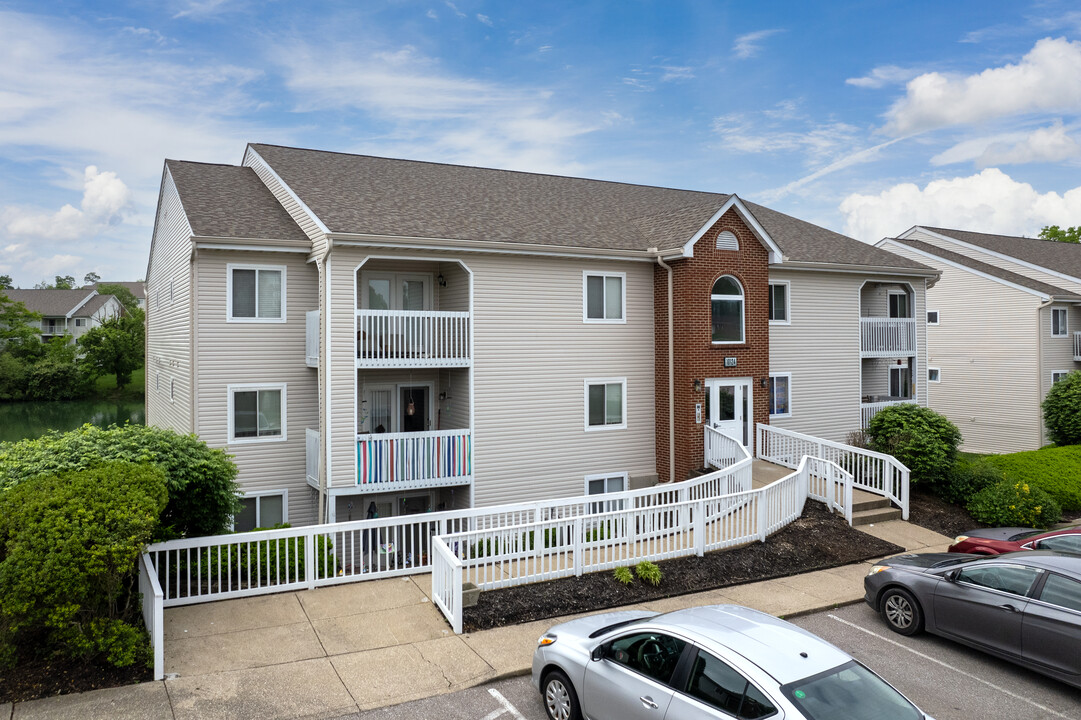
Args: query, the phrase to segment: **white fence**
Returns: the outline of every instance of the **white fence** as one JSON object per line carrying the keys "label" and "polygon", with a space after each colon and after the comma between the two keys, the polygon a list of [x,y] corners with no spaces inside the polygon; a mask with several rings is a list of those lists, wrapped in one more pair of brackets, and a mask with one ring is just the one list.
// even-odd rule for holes
{"label": "white fence", "polygon": [[762,424],[758,424],[757,453],[759,458],[790,468],[796,468],[801,458],[807,455],[829,461],[850,474],[855,488],[886,497],[901,508],[903,518],[907,520],[909,508],[909,469],[892,456]]}
{"label": "white fence", "polygon": [[158,581],[157,575],[150,563],[148,555],[141,554],[138,561],[139,579],[139,590],[143,599],[142,604],[144,623],[150,637],[154,663],[154,680],[162,680],[164,676],[164,668],[163,591]]}
{"label": "white fence", "polygon": [[888,357],[914,355],[916,346],[916,324],[913,318],[869,318],[865,317],[860,319],[861,333],[861,352],[864,357]]}
{"label": "white fence", "polygon": [[320,310],[306,311],[305,322],[305,341],[306,363],[307,367],[318,367],[319,362],[320,340]]}
{"label": "white fence", "polygon": [[382,310],[356,310],[357,330],[357,367],[468,367],[471,363],[470,312],[458,312]]}
{"label": "white fence", "polygon": [[707,425],[704,432],[704,467],[725,468],[735,464],[746,455],[746,451],[741,444],[734,439]]}
{"label": "white fence", "polygon": [[357,462],[358,472],[357,485],[373,485],[372,491],[427,488],[467,483],[472,480],[472,437],[469,428],[421,432],[365,434],[357,435]]}
{"label": "white fence", "polygon": [[887,401],[871,403],[861,403],[861,428],[866,429],[875,415],[883,409],[890,406],[917,402],[914,400],[896,400],[892,401]]}

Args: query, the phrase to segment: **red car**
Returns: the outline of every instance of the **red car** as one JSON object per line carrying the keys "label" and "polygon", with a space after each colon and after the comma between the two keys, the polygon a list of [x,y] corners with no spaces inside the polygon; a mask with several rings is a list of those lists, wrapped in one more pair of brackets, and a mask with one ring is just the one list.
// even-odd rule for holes
{"label": "red car", "polygon": [[1081,526],[1049,531],[1028,528],[984,528],[972,530],[956,537],[947,551],[952,552],[993,555],[1022,550],[1052,550],[1075,553],[1081,553]]}

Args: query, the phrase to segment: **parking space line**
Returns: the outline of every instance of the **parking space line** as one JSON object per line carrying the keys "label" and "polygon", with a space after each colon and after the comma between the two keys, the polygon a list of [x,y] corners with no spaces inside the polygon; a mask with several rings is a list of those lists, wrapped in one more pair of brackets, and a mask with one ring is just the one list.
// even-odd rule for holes
{"label": "parking space line", "polygon": [[510,702],[507,698],[506,698],[494,688],[489,688],[488,691],[504,708],[495,713],[486,716],[486,720],[489,718],[493,719],[504,712],[508,713],[516,720],[527,720]]}
{"label": "parking space line", "polygon": [[909,652],[921,658],[956,672],[1020,701],[1024,702],[1052,715],[1069,720],[1074,720],[1070,716],[1063,714],[1034,701],[951,665],[945,662],[908,647],[901,643],[832,614],[828,614],[827,617]]}

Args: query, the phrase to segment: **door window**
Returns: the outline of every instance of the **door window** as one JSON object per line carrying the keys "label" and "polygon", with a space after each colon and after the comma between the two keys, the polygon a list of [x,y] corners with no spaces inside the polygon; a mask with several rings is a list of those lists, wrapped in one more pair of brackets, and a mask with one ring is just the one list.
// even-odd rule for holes
{"label": "door window", "polygon": [[427,386],[400,387],[400,406],[401,410],[400,427],[402,432],[422,432],[428,430],[428,390]]}
{"label": "door window", "polygon": [[889,317],[900,319],[911,317],[909,310],[909,299],[906,293],[889,293]]}
{"label": "door window", "polygon": [[1037,544],[1037,548],[1043,550],[1052,550],[1081,553],[1081,535],[1072,534],[1055,536],[1040,540]]}
{"label": "door window", "polygon": [[607,649],[605,657],[609,660],[665,684],[669,682],[686,644],[684,641],[663,634],[650,632],[631,635],[620,638],[612,642]]}
{"label": "door window", "polygon": [[744,678],[741,674],[720,660],[700,650],[689,674],[685,691],[690,695],[704,703],[731,715],[749,720],[768,717],[777,711],[767,698]]}
{"label": "door window", "polygon": [[1039,570],[1018,565],[995,565],[991,566],[971,567],[960,569],[957,580],[960,582],[1000,591],[1019,596],[1026,596],[1034,581],[1039,576]]}
{"label": "door window", "polygon": [[889,393],[891,397],[910,398],[910,368],[906,367],[890,367],[889,374]]}
{"label": "door window", "polygon": [[1040,595],[1040,600],[1049,604],[1076,611],[1081,612],[1081,583],[1071,579],[1055,574],[1049,574]]}

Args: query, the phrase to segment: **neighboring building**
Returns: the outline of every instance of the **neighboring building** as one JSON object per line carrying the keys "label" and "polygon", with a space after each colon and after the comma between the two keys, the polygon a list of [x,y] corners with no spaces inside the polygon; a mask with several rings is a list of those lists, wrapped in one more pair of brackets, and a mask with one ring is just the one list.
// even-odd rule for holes
{"label": "neighboring building", "polygon": [[753,448],[757,421],[841,441],[886,402],[926,401],[924,298],[937,270],[729,195],[249,144],[241,167],[166,160],[147,276],[148,312],[147,422],[193,433],[235,455],[246,500],[237,528],[317,521],[321,486],[329,498],[324,517],[341,520],[607,492],[685,478],[703,462],[703,423],[714,424]]}
{"label": "neighboring building", "polygon": [[1029,238],[995,235],[931,227],[915,226],[896,238],[883,239],[878,246],[940,270],[943,276],[927,296],[928,375],[929,405],[947,416],[962,431],[964,451],[998,453],[1037,449],[1048,442],[1040,404],[1053,383],[1062,375],[1081,367],[1081,253],[1080,245]]}
{"label": "neighboring building", "polygon": [[58,336],[68,335],[74,341],[90,329],[99,325],[105,320],[123,314],[123,307],[113,295],[101,295],[91,289],[13,289],[3,291],[11,300],[22,302],[28,310],[41,314],[40,329],[42,339],[46,341]]}
{"label": "neighboring building", "polygon": [[91,285],[83,286],[87,289],[99,290],[100,286],[105,285],[118,285],[127,288],[135,297],[139,308],[145,310],[146,304],[146,300],[145,283],[140,281],[133,282],[129,281],[117,281],[113,282],[107,281],[99,281]]}

